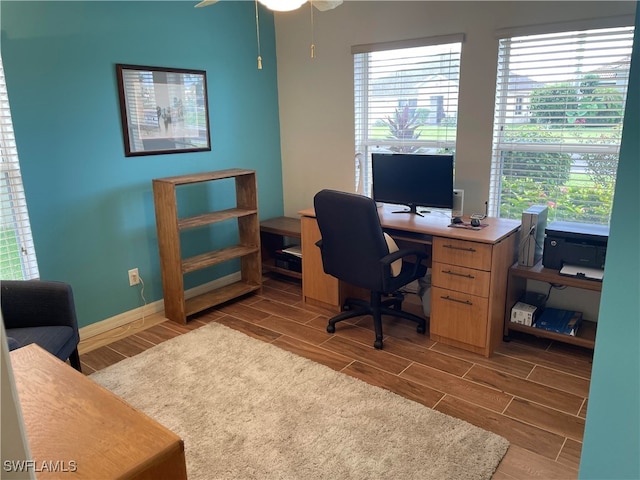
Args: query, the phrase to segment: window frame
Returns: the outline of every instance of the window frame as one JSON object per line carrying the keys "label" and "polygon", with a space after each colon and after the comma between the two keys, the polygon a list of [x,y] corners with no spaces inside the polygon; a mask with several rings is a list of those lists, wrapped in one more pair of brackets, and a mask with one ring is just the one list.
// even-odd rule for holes
{"label": "window frame", "polygon": [[[371,196],[371,154],[377,151],[389,151],[385,149],[414,147],[430,153],[454,153],[456,144],[458,102],[460,82],[460,67],[465,37],[463,33],[448,35],[380,43],[352,46],[352,52],[354,59],[354,117],[355,141],[355,184],[356,192]],[[370,136],[370,114],[371,60],[371,54],[382,52],[395,51],[401,53],[417,47],[444,47],[450,44],[459,44],[456,62],[457,76],[457,83],[455,99],[455,124],[446,129],[446,133],[442,138],[430,139],[397,139],[387,138],[383,140]],[[410,104],[412,99],[400,97],[396,108],[402,107],[402,103]],[[450,65],[448,73],[454,70]]]}
{"label": "window frame", "polygon": [[[37,260],[31,229],[14,132],[3,64],[0,54],[0,197],[1,201],[0,218],[0,279],[5,280],[13,279],[19,280],[38,279],[39,275]],[[5,234],[5,229],[14,231],[14,235]],[[15,245],[12,239],[8,236],[15,238]]]}
{"label": "window frame", "polygon": [[[530,45],[546,36],[558,35],[558,38],[583,35],[589,40],[607,32],[611,29],[621,29],[619,36],[623,38],[626,32],[631,31],[631,39],[628,45],[628,56],[630,60],[634,21],[629,15],[602,19],[499,30],[496,35],[500,42],[498,56],[496,87],[496,108],[494,114],[493,137],[488,211],[490,215],[506,218],[520,219],[522,211],[515,208],[502,208],[502,203],[507,204],[508,200],[505,196],[504,181],[504,155],[521,155],[531,157],[535,153],[563,154],[568,156],[568,167],[569,175],[575,175],[582,167],[585,178],[591,166],[588,160],[590,156],[594,165],[603,166],[614,157],[616,166],[618,160],[624,111],[628,86],[629,62],[619,61],[626,75],[624,84],[615,83],[615,88],[620,90],[622,113],[619,124],[619,132],[610,143],[582,143],[580,136],[586,133],[575,133],[571,143],[566,143],[566,139],[546,142],[541,128],[534,142],[516,142],[512,139],[504,139],[509,127],[529,117],[533,89],[519,111],[517,100],[524,89],[516,88],[509,89],[515,83],[510,76],[516,69],[510,70],[510,63],[515,57],[511,50],[513,44],[517,41],[520,48]],[[558,203],[565,198],[559,193],[568,187],[557,185],[555,198],[540,198],[537,202],[528,204],[548,204],[550,208],[550,221],[554,219],[590,223],[609,223],[613,196],[612,190],[608,214],[600,209],[596,211],[595,207],[603,202],[592,201],[594,209],[589,203]],[[525,178],[528,170],[523,166],[522,171],[512,170],[515,179],[519,175]],[[566,113],[579,106],[566,103],[562,111],[565,119]],[[563,83],[557,80],[543,84],[542,90]],[[614,47],[592,49],[610,54],[614,51]],[[575,83],[575,91],[584,91],[584,85]],[[573,72],[576,81],[587,80],[587,76],[578,76]],[[582,209],[572,216],[568,210],[577,207]],[[598,86],[603,89],[611,87],[600,80]],[[546,185],[553,183],[555,177],[549,176]],[[553,123],[552,112],[547,119],[549,124]],[[583,92],[577,97],[579,102],[584,96]],[[589,185],[585,181],[584,189],[590,189]],[[531,120],[521,125],[532,125]],[[515,198],[519,192],[511,192]],[[594,180],[593,190],[598,186]],[[548,107],[555,104],[540,104]],[[615,179],[611,188],[615,190]],[[576,128],[577,122],[569,127]],[[517,160],[513,159],[510,163],[515,164]],[[521,206],[514,200],[515,206]],[[607,63],[603,58],[602,65]],[[527,56],[521,55],[521,60]],[[568,132],[572,129],[565,127]],[[513,111],[509,112],[509,105]]]}

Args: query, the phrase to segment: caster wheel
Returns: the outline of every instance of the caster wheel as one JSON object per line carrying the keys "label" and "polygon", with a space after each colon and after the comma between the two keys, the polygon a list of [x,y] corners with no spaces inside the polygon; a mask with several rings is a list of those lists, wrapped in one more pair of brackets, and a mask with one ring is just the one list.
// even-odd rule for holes
{"label": "caster wheel", "polygon": [[383,347],[383,341],[381,340],[376,340],[374,343],[374,348],[378,349],[382,349]]}
{"label": "caster wheel", "polygon": [[417,329],[417,333],[421,334],[425,334],[426,332],[426,328],[424,326],[420,325],[418,325]]}
{"label": "caster wheel", "polygon": [[328,325],[326,329],[327,332],[330,333],[335,333],[335,325]]}

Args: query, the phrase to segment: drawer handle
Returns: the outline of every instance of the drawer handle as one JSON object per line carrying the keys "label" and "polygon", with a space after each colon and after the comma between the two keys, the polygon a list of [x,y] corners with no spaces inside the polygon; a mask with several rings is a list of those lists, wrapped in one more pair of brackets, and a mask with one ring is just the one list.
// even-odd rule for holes
{"label": "drawer handle", "polygon": [[461,300],[454,298],[451,297],[447,295],[448,296],[441,296],[442,299],[460,303],[470,306],[474,304],[468,300]]}
{"label": "drawer handle", "polygon": [[476,277],[470,274],[466,274],[455,272],[448,270],[447,271],[443,271],[444,274],[446,274],[463,277],[466,278],[473,279]]}
{"label": "drawer handle", "polygon": [[471,247],[458,247],[453,245],[447,244],[446,244],[442,246],[445,248],[446,248],[471,252],[476,252],[476,249],[475,249]]}

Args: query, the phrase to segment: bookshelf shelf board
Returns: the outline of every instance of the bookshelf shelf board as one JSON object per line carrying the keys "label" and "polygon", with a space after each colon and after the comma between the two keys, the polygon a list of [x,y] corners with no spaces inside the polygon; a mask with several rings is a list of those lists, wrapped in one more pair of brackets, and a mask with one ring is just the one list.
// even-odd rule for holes
{"label": "bookshelf shelf board", "polygon": [[203,226],[219,222],[226,220],[238,218],[254,214],[257,214],[257,210],[250,210],[233,208],[225,210],[207,213],[195,216],[182,218],[178,220],[178,228],[181,230]]}
{"label": "bookshelf shelf board", "polygon": [[183,260],[182,265],[183,273],[188,273],[205,268],[237,258],[239,258],[259,251],[258,246],[247,246],[238,245],[230,247],[226,247],[218,250],[187,258]]}
{"label": "bookshelf shelf board", "polygon": [[262,285],[239,281],[214,290],[185,300],[185,309],[186,317],[233,299],[260,289]]}

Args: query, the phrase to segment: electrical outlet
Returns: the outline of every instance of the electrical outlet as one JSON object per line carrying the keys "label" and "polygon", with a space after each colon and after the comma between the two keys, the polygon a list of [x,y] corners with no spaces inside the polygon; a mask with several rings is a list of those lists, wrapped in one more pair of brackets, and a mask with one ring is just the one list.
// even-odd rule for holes
{"label": "electrical outlet", "polygon": [[129,285],[132,286],[138,285],[140,282],[138,268],[135,268],[128,271],[129,281]]}

